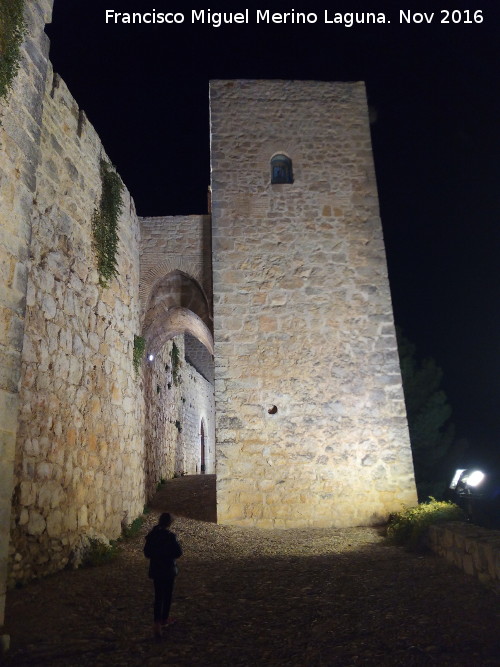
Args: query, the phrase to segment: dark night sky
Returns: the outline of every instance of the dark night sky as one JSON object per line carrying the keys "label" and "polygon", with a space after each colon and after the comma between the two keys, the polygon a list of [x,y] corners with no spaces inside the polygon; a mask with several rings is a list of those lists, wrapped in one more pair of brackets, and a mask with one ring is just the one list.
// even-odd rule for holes
{"label": "dark night sky", "polygon": [[[371,107],[377,113],[372,132],[382,217],[396,321],[422,354],[433,356],[444,371],[444,384],[454,412],[458,435],[467,436],[474,449],[500,449],[500,279],[498,256],[500,252],[500,5],[497,0],[439,2],[385,2],[289,3],[220,2],[212,6],[152,0],[55,0],[53,24],[46,29],[51,39],[51,60],[99,133],[109,155],[133,196],[140,216],[205,212],[209,167],[208,80],[215,78],[269,78],[365,81]],[[321,19],[315,25],[236,25],[217,28],[190,24],[191,10],[242,11],[248,6],[252,19],[256,9],[316,12]],[[120,11],[181,11],[187,16],[184,25],[105,25],[105,8]],[[322,24],[324,7],[333,12],[383,11],[392,22],[386,25],[345,27]],[[482,10],[482,24],[441,24],[441,8],[463,10]],[[404,26],[399,23],[400,8],[436,13],[431,25]]]}

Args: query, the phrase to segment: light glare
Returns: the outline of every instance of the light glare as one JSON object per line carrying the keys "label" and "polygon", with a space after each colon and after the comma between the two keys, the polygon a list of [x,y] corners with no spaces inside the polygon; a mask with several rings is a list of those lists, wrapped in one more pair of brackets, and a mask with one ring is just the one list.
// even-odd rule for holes
{"label": "light glare", "polygon": [[464,471],[465,473],[465,469],[457,469],[452,480],[450,484],[450,489],[455,489],[461,476]]}
{"label": "light glare", "polygon": [[464,480],[469,487],[475,487],[479,485],[483,480],[485,476],[484,473],[478,470],[475,470],[465,477]]}

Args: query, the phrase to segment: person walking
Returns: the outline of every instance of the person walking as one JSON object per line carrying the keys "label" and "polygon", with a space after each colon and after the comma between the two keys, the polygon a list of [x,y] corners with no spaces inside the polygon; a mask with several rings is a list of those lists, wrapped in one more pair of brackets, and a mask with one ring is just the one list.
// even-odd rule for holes
{"label": "person walking", "polygon": [[169,513],[162,513],[159,518],[158,524],[149,532],[145,539],[144,554],[150,561],[148,576],[153,580],[154,588],[154,637],[160,640],[162,628],[175,622],[169,615],[174,584],[177,573],[176,559],[182,555],[182,550],[174,533],[169,530],[173,520]]}

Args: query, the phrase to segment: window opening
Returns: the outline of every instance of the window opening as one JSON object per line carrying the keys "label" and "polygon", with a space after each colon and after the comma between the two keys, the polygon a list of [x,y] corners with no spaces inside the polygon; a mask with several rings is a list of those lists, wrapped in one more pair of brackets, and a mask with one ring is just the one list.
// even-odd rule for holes
{"label": "window opening", "polygon": [[292,162],[286,155],[280,154],[274,155],[271,160],[271,184],[289,184],[293,183]]}

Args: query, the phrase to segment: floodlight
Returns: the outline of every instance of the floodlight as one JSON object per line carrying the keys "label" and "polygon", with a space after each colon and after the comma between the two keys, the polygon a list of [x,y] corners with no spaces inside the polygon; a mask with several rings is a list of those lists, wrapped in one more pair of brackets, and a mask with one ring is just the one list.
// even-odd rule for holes
{"label": "floodlight", "polygon": [[482,471],[474,470],[469,473],[465,475],[462,481],[469,487],[477,487],[484,480],[485,475]]}

